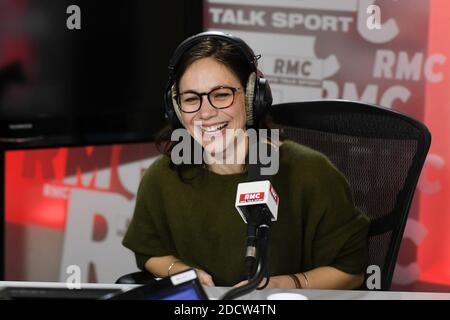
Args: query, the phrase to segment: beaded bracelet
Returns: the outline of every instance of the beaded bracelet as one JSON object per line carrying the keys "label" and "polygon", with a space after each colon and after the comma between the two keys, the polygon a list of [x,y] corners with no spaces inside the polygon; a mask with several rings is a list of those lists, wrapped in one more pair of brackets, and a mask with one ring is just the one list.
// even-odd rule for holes
{"label": "beaded bracelet", "polygon": [[287,276],[291,277],[295,284],[296,289],[300,289],[301,288],[301,284],[297,276],[293,274],[290,274]]}

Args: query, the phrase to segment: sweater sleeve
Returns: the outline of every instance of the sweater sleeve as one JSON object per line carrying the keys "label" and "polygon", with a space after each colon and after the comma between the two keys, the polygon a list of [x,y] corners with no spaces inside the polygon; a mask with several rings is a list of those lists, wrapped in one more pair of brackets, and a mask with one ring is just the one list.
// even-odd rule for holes
{"label": "sweater sleeve", "polygon": [[314,170],[316,177],[312,191],[309,205],[310,213],[307,235],[309,237],[310,251],[309,268],[313,268],[321,266],[331,266],[349,274],[358,274],[365,271],[368,257],[367,239],[370,219],[355,207],[349,185],[343,174],[335,168],[327,158],[323,156],[316,163],[316,170]]}
{"label": "sweater sleeve", "polygon": [[141,181],[138,189],[134,213],[122,243],[126,247],[134,252],[138,268],[143,270],[148,259],[154,256],[161,256],[170,255],[169,243],[165,237],[163,211],[162,197],[158,185],[159,181],[159,172],[161,164],[161,159],[154,162],[146,171]]}

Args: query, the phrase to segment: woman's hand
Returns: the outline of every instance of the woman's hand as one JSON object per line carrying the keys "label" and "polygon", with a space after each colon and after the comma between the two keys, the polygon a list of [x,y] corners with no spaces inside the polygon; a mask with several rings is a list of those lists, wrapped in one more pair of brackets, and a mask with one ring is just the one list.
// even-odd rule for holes
{"label": "woman's hand", "polygon": [[[277,287],[276,282],[276,277],[271,277],[269,281],[269,282],[265,288],[275,288]],[[240,287],[245,285],[249,282],[248,280],[244,280],[233,286],[234,287]],[[263,279],[259,285],[258,287],[261,287],[266,284],[267,278],[263,278]]]}
{"label": "woman's hand", "polygon": [[[350,290],[358,288],[361,286],[364,280],[364,274],[348,274],[333,267],[323,266],[307,271],[304,276],[300,273],[296,275],[301,284],[301,288],[308,289],[345,289]],[[270,277],[270,280],[266,288],[296,288],[296,284],[289,275],[279,275]],[[249,281],[241,281],[233,287],[239,287],[245,285]],[[265,283],[265,278],[259,285],[261,288]],[[306,283],[306,274],[308,280]]]}
{"label": "woman's hand", "polygon": [[202,285],[210,287],[215,286],[212,276],[206,272],[204,270],[195,268],[195,270],[197,273],[198,278],[200,282]]}

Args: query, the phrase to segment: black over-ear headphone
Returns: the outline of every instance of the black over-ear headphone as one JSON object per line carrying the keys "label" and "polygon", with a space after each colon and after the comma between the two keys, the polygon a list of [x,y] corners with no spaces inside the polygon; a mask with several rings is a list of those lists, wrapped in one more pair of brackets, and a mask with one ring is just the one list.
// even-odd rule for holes
{"label": "black over-ear headphone", "polygon": [[253,51],[242,39],[227,33],[215,31],[207,31],[192,36],[183,41],[176,49],[169,63],[169,79],[166,87],[164,101],[165,99],[165,116],[175,129],[183,126],[179,118],[180,113],[177,101],[176,93],[174,92],[175,78],[175,70],[183,55],[188,50],[201,41],[207,38],[222,40],[236,45],[244,56],[248,62],[249,67],[252,72],[248,80],[246,91],[246,100],[247,126],[257,126],[261,119],[268,111],[272,104],[272,94],[269,84],[257,67],[257,61],[260,57],[254,55]]}

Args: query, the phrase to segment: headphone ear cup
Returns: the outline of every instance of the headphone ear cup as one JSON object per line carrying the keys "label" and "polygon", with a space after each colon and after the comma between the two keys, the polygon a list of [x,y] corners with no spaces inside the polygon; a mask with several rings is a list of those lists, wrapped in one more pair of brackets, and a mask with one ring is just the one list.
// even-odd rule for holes
{"label": "headphone ear cup", "polygon": [[255,84],[254,99],[253,108],[254,122],[257,126],[259,122],[265,115],[269,110],[272,104],[273,100],[270,86],[267,80],[262,77],[257,77]]}
{"label": "headphone ear cup", "polygon": [[184,125],[182,125],[181,116],[179,113],[179,108],[178,104],[176,100],[176,94],[174,91],[174,85],[173,85],[166,90],[164,99],[165,101],[165,116],[166,118],[172,126],[174,128],[180,128]]}
{"label": "headphone ear cup", "polygon": [[173,107],[171,99],[171,94],[170,89],[166,90],[164,96],[165,115],[166,120],[170,122],[170,123],[174,122],[172,121],[174,114]]}

